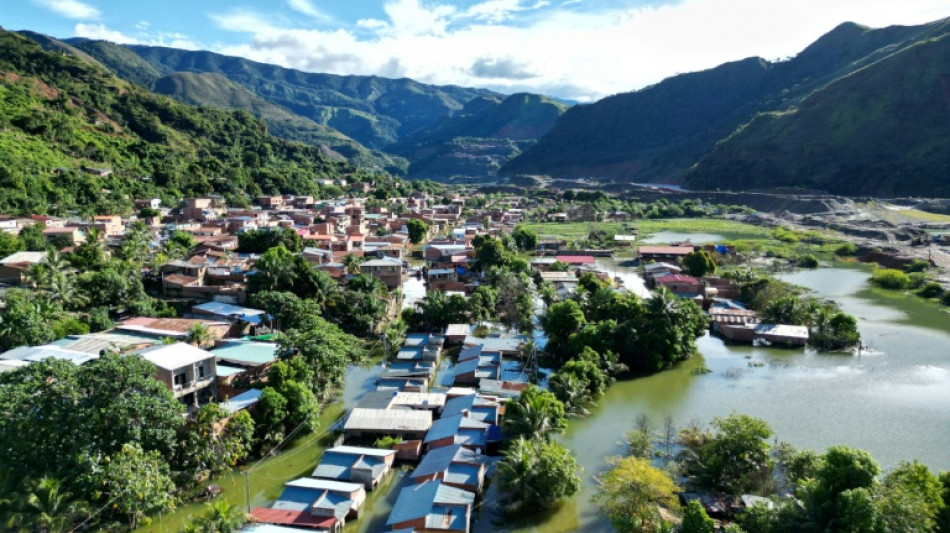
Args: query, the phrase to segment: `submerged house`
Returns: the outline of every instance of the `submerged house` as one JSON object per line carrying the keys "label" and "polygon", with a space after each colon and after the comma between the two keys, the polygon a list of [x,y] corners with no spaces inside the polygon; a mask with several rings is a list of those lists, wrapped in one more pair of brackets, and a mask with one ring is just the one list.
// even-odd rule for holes
{"label": "submerged house", "polygon": [[367,436],[377,437],[384,436],[395,436],[405,439],[422,439],[432,425],[432,412],[428,410],[354,408],[349,415],[344,426],[344,432],[347,437],[356,438]]}
{"label": "submerged house", "polygon": [[474,493],[453,487],[438,481],[430,481],[407,487],[401,491],[386,523],[394,532],[404,530],[422,532],[468,533],[472,508],[475,498]]}
{"label": "submerged house", "polygon": [[410,476],[416,483],[428,481],[440,481],[447,485],[464,490],[477,493],[481,492],[484,483],[487,468],[485,457],[479,453],[459,445],[453,445],[431,450],[423,458],[416,469]]}
{"label": "submerged house", "polygon": [[391,470],[396,451],[376,448],[345,446],[338,446],[324,451],[320,463],[312,473],[310,477],[363,484],[367,491],[374,489],[385,475]]}
{"label": "submerged house", "polygon": [[490,424],[458,414],[454,416],[444,417],[434,422],[426,435],[424,442],[430,451],[437,448],[454,445],[461,445],[474,450],[485,450],[488,444]]}
{"label": "submerged house", "polygon": [[281,510],[306,512],[315,517],[332,518],[344,526],[347,517],[358,517],[366,496],[366,492],[363,484],[343,482],[310,478],[301,478],[285,483],[285,489],[271,508]]}

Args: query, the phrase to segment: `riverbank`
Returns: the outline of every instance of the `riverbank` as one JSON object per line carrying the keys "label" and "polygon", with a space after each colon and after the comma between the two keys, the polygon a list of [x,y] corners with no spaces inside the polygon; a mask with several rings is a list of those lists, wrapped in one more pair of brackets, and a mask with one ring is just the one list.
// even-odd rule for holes
{"label": "riverbank", "polygon": [[[661,373],[614,383],[587,418],[571,420],[567,432],[557,439],[575,452],[584,471],[581,492],[554,512],[519,524],[500,524],[490,508],[476,520],[473,532],[520,531],[551,533],[574,531],[613,531],[590,500],[597,489],[594,477],[607,468],[606,457],[626,453],[624,438],[641,412],[648,415],[656,428],[670,415],[680,429],[691,422],[706,424],[715,417],[739,412],[765,419],[772,425],[778,438],[801,448],[821,451],[836,443],[869,450],[887,471],[902,461],[917,459],[934,469],[950,469],[945,443],[950,439],[950,413],[940,407],[950,404],[950,320],[941,323],[934,307],[911,296],[885,295],[868,285],[869,269],[866,265],[800,271],[779,276],[784,280],[814,290],[819,297],[837,300],[844,310],[856,316],[862,336],[873,349],[860,356],[734,345],[708,334],[698,340],[699,356]],[[712,373],[695,376],[693,368],[706,365]],[[615,266],[622,275],[633,275],[633,269]]]}

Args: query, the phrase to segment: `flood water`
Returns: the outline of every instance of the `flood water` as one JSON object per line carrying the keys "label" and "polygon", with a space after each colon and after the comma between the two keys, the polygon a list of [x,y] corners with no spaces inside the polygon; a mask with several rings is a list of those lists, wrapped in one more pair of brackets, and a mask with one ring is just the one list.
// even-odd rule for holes
{"label": "flood water", "polygon": [[[697,341],[701,355],[669,371],[614,383],[587,419],[571,420],[568,431],[557,439],[574,451],[584,470],[582,490],[553,513],[516,525],[497,521],[498,499],[492,487],[479,502],[473,532],[526,531],[550,533],[574,531],[612,531],[611,525],[600,518],[590,499],[595,490],[594,476],[606,469],[606,457],[624,453],[623,439],[640,413],[646,413],[658,429],[669,414],[680,428],[693,421],[706,425],[713,417],[739,412],[763,418],[771,424],[778,439],[818,451],[837,443],[869,450],[886,471],[904,460],[918,459],[936,471],[950,469],[950,343],[950,315],[938,307],[909,296],[868,288],[869,271],[857,267],[816,269],[783,275],[785,280],[814,290],[820,297],[837,301],[843,309],[857,317],[861,334],[871,350],[858,356],[727,344],[709,334]],[[300,453],[273,471],[259,470],[261,490],[253,493],[254,505],[265,505],[279,494],[281,483],[292,476],[308,474],[319,458],[313,442],[303,445],[314,450]],[[347,524],[346,531],[367,532],[385,531],[385,521],[399,490],[389,490],[405,483],[401,475],[371,494],[360,520]],[[371,386],[379,367],[350,369],[342,404],[350,408]],[[598,260],[598,266],[623,279],[630,290],[643,294],[644,289],[632,268],[619,266],[608,260]],[[229,476],[226,490],[243,490],[243,477]],[[695,376],[691,370],[703,364],[713,372]],[[761,362],[765,366],[750,366],[749,361]]]}
{"label": "flood water", "polygon": [[[863,338],[874,350],[858,356],[727,344],[708,334],[698,341],[701,356],[667,372],[615,383],[587,419],[571,421],[569,429],[559,440],[574,451],[584,470],[582,491],[558,510],[541,520],[505,529],[483,515],[476,525],[475,531],[519,530],[543,532],[612,531],[611,525],[600,518],[590,499],[596,489],[593,476],[607,468],[605,457],[624,453],[623,437],[640,413],[646,413],[658,429],[669,414],[680,427],[692,421],[705,424],[714,417],[743,412],[769,421],[778,438],[799,447],[821,451],[836,443],[869,450],[886,471],[904,460],[918,459],[933,469],[950,469],[950,338],[950,317],[938,307],[903,295],[892,295],[868,288],[868,271],[857,268],[825,268],[785,275],[787,281],[810,288],[822,297],[838,301],[844,310],[857,316]],[[696,376],[691,371],[703,363],[713,372]],[[624,279],[631,269],[616,267]],[[761,361],[765,366],[749,367],[749,361]]]}

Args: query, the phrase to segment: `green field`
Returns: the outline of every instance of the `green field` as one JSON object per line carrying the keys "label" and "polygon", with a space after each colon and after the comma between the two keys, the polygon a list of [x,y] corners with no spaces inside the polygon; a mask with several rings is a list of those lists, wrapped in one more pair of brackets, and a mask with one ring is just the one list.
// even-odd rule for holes
{"label": "green field", "polygon": [[525,224],[524,226],[534,231],[543,238],[559,238],[573,240],[585,240],[591,230],[599,230],[617,234],[626,234],[634,232],[630,229],[635,227],[640,239],[646,239],[658,232],[664,231],[686,233],[708,233],[721,235],[727,240],[772,241],[771,228],[730,220],[706,218],[680,218],[678,219],[661,219],[639,220],[628,222],[599,222],[595,223],[583,222]]}

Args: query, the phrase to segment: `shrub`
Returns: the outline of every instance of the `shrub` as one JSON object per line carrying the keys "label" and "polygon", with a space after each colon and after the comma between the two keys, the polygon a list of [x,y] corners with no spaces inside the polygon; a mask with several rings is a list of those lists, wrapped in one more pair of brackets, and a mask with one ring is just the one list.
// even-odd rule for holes
{"label": "shrub", "polygon": [[929,269],[931,265],[928,261],[920,259],[914,259],[913,261],[903,266],[903,270],[908,273],[914,273],[923,272]]}
{"label": "shrub", "polygon": [[944,293],[941,299],[942,303],[945,305],[950,306],[950,291]]}
{"label": "shrub", "polygon": [[934,282],[926,283],[922,288],[918,290],[917,294],[922,297],[928,299],[941,297],[943,295],[944,291],[943,287],[938,283]]}
{"label": "shrub", "polygon": [[811,269],[819,267],[819,261],[815,256],[810,254],[806,254],[798,258],[797,263],[799,267],[803,268],[807,268]]}
{"label": "shrub", "polygon": [[835,250],[835,254],[842,257],[851,256],[856,256],[858,252],[858,246],[853,243],[848,242],[842,244]]}
{"label": "shrub", "polygon": [[872,283],[883,288],[895,290],[904,289],[911,285],[911,279],[907,274],[900,270],[894,269],[879,269],[872,274],[871,279]]}

